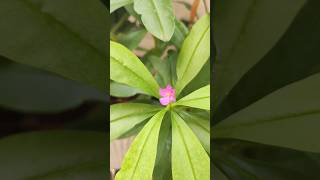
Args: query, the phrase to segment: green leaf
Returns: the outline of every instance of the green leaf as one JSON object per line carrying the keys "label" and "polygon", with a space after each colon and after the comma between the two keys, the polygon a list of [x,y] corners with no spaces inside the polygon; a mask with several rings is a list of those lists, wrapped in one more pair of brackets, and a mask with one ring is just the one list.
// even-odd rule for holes
{"label": "green leaf", "polygon": [[[214,19],[215,24],[214,35],[215,43],[217,47],[217,53],[214,68],[215,75],[213,76],[215,84],[214,89],[214,95],[213,99],[216,107],[218,107],[222,101],[229,93],[229,92],[245,73],[257,63],[274,46],[287,29],[307,0],[299,0],[295,1],[287,0],[280,1],[276,0],[258,1],[253,0],[235,1],[218,1],[215,3],[214,10],[215,14]],[[274,10],[270,14],[270,9]],[[285,12],[281,9],[286,8]]]}
{"label": "green leaf", "polygon": [[223,170],[231,179],[258,179],[264,180],[277,179],[281,180],[288,179],[292,180],[311,179],[314,177],[319,177],[320,173],[319,171],[320,165],[320,154],[316,153],[312,153],[277,147],[243,141],[231,140],[220,140],[214,142],[215,151],[213,160],[217,166]]}
{"label": "green leaf", "polygon": [[120,8],[129,4],[133,3],[133,0],[110,0],[110,13],[111,13]]}
{"label": "green leaf", "polygon": [[43,132],[39,132],[25,133],[11,136],[0,139],[0,160],[1,158],[0,169],[1,179],[107,179],[109,174],[105,172],[108,167],[108,148],[106,142],[105,142],[107,134],[103,133],[90,132],[86,131],[47,131]]}
{"label": "green leaf", "polygon": [[320,93],[320,75],[319,73],[305,79],[289,85],[269,95],[226,119],[215,126],[211,129],[213,133],[213,138],[231,138],[247,140],[261,143],[307,151],[316,152],[320,152],[320,146],[318,138],[320,136],[320,132],[318,128],[320,125],[320,121],[317,120],[320,118]]}
{"label": "green leaf", "polygon": [[182,117],[198,138],[200,141],[202,145],[208,153],[209,155],[210,153],[210,125],[209,116],[205,117],[185,111],[179,111],[178,114]]}
{"label": "green leaf", "polygon": [[188,36],[184,41],[180,52],[178,57],[176,69],[178,78],[176,86],[177,97],[183,89],[199,72],[203,66],[209,58],[210,54],[210,15],[206,14],[193,26]]}
{"label": "green leaf", "polygon": [[174,32],[175,26],[175,17],[173,12],[172,1],[170,0],[134,0],[134,9],[137,13],[141,15],[141,19],[147,30],[152,34],[159,39],[163,41],[169,41],[171,38]]}
{"label": "green leaf", "polygon": [[174,103],[174,105],[179,105],[192,107],[201,109],[210,110],[210,85],[205,86],[193,92]]}
{"label": "green leaf", "polygon": [[107,56],[106,52],[107,44],[108,14],[102,3],[98,0],[86,1],[88,0],[55,0],[57,1],[45,0],[40,1],[34,0],[2,0],[0,3],[0,40],[0,54],[5,57],[11,60],[43,69],[61,75],[70,79],[91,85],[105,92],[107,88],[107,76],[106,78]]}
{"label": "green leaf", "polygon": [[179,49],[180,49],[182,45],[185,38],[189,32],[189,30],[183,22],[179,20],[175,19],[175,30],[171,40],[169,41],[174,45]]}
{"label": "green leaf", "polygon": [[126,84],[133,87],[141,90],[155,97],[159,97],[159,86],[153,77],[141,61],[130,51],[126,48],[120,44],[112,41],[110,41],[110,78],[115,81],[121,83]]}
{"label": "green leaf", "polygon": [[0,82],[1,86],[0,91],[0,106],[10,109],[32,113],[55,113],[77,107],[87,101],[106,102],[107,100],[107,96],[94,88],[83,85],[73,81],[64,79],[51,73],[21,64],[15,63],[0,57]]}
{"label": "green leaf", "polygon": [[137,103],[118,103],[120,104],[115,104],[110,106],[110,142],[124,134],[134,127],[138,124],[157,113],[163,107],[153,105]]}
{"label": "green leaf", "polygon": [[111,82],[110,85],[110,95],[116,97],[128,97],[133,96],[139,93],[143,93],[143,92],[129,86],[122,84],[114,82]]}
{"label": "green leaf", "polygon": [[180,94],[181,97],[183,97],[200,88],[207,85],[208,84],[210,84],[210,73],[211,75],[210,68],[210,60],[208,60],[204,66],[203,66],[201,70],[197,75],[183,90]]}
{"label": "green leaf", "polygon": [[187,126],[183,119],[175,112],[171,112],[172,128],[172,174],[174,180],[194,180],[198,179],[205,180],[210,180],[210,160],[208,155],[197,138],[193,133],[191,129]]}
{"label": "green leaf", "polygon": [[131,50],[133,50],[137,48],[142,40],[145,36],[146,35],[146,31],[144,29],[140,29],[136,30],[130,29],[129,32],[119,34],[117,39],[119,43],[123,44],[126,47]]}
{"label": "green leaf", "polygon": [[137,136],[131,145],[126,155],[122,164],[121,169],[116,176],[116,180],[125,180],[129,179],[131,180],[152,179],[152,175],[156,158],[159,132],[162,120],[167,110],[168,109],[163,109],[151,118],[151,119],[145,126]]}
{"label": "green leaf", "polygon": [[211,179],[216,180],[229,180],[224,173],[219,170],[219,168],[217,168],[214,164],[213,167],[213,171],[210,172],[214,174],[212,176],[214,177]]}
{"label": "green leaf", "polygon": [[159,80],[158,82],[161,86],[162,87],[166,87],[167,84],[171,84],[170,63],[169,65],[168,59],[161,60],[163,59],[160,58],[152,55],[148,57],[148,61],[150,61],[153,67],[156,72],[156,78],[157,76]]}
{"label": "green leaf", "polygon": [[168,112],[164,117],[160,130],[159,136],[157,153],[155,166],[153,174],[153,180],[172,180],[171,165],[171,121],[170,115]]}
{"label": "green leaf", "polygon": [[[215,109],[213,124],[224,119],[233,113],[238,111],[257,101],[261,98],[285,86],[290,83],[300,80],[316,73],[320,72],[320,55],[317,51],[320,41],[320,36],[316,33],[320,31],[320,18],[315,18],[320,16],[318,8],[320,6],[319,1],[308,1],[299,12],[298,14],[285,33],[279,40],[276,45],[253,66],[250,70],[246,72],[232,89],[222,102],[219,107]],[[292,4],[291,1],[282,7],[286,7]],[[218,95],[216,90],[213,92],[218,96],[223,96],[223,94]],[[297,36],[297,34],[302,34],[302,36]],[[236,59],[237,63],[240,59]],[[301,59],[304,59],[302,63]]]}

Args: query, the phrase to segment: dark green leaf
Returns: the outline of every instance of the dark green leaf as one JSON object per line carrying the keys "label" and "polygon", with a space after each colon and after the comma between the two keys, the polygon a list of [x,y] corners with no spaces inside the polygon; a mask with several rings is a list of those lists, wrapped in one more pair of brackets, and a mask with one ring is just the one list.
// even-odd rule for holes
{"label": "dark green leaf", "polygon": [[108,175],[107,171],[108,163],[107,159],[108,151],[106,140],[107,134],[102,133],[79,131],[48,131],[44,132],[37,132],[21,134],[0,139],[0,169],[1,179],[54,179],[107,179]]}
{"label": "dark green leaf", "polygon": [[20,64],[12,62],[8,60],[2,60],[0,56],[0,82],[1,86],[0,91],[0,105],[7,108],[19,111],[28,112],[46,113],[59,112],[76,107],[87,101],[94,101],[107,102],[107,96],[99,91],[91,87],[88,87],[73,81],[64,79],[53,74]]}
{"label": "dark green leaf", "polygon": [[2,0],[0,3],[0,40],[0,54],[14,61],[43,69],[48,71],[53,72],[68,78],[94,86],[105,92],[107,88],[107,76],[106,78],[107,56],[106,52],[107,44],[108,14],[103,5],[99,0],[57,0],[53,1],[49,0]]}
{"label": "dark green leaf", "polygon": [[[276,44],[279,39],[285,32],[299,11],[303,6],[307,0],[298,0],[294,1],[290,0],[284,0],[280,1],[276,0],[246,0],[242,1],[216,1],[214,10],[215,14],[214,19],[215,24],[214,35],[218,55],[214,65],[215,69],[214,82],[215,82],[213,98],[217,108],[222,101],[229,93],[233,87],[245,73],[263,58],[272,47]],[[270,11],[272,8],[272,14]]]}
{"label": "dark green leaf", "polygon": [[320,136],[319,128],[320,124],[319,117],[320,119],[320,75],[319,73],[305,79],[289,85],[271,94],[224,120],[219,123],[211,129],[213,133],[213,138],[231,138],[247,140],[261,143],[314,152],[320,152],[320,146],[318,137]]}

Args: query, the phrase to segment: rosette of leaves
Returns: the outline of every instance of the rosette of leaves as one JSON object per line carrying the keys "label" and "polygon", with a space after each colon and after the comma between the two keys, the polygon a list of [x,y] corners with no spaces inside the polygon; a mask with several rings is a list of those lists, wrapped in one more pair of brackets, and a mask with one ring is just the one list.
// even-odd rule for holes
{"label": "rosette of leaves", "polygon": [[[211,125],[211,144],[215,147],[212,156],[214,179],[254,179],[265,180],[272,179],[287,180],[315,179],[319,178],[320,146],[319,140],[320,132],[320,99],[319,48],[320,38],[319,34],[320,26],[319,10],[320,2],[316,0],[282,1],[248,0],[244,1],[215,1],[214,38],[216,50],[214,66],[213,109]],[[286,12],[281,10],[286,7]]]}
{"label": "rosette of leaves", "polygon": [[[173,86],[176,90],[177,101],[166,106],[161,106],[157,100],[153,100],[151,104],[132,102],[121,103],[111,105],[110,110],[110,139],[112,140],[128,136],[133,131],[139,131],[128,151],[125,157],[120,170],[116,176],[116,180],[127,179],[133,180],[150,179],[172,179],[176,180],[193,179],[200,179],[204,180],[210,178],[210,160],[209,156],[210,152],[209,116],[210,104],[210,87],[209,83],[201,87],[191,86],[201,73],[210,56],[210,15],[205,15],[193,26],[190,32],[184,40],[178,56],[177,61],[174,65],[174,71],[170,71],[167,82]],[[123,45],[110,41],[110,77],[113,81],[130,86],[151,96],[155,99],[159,98],[159,84],[139,58]]]}

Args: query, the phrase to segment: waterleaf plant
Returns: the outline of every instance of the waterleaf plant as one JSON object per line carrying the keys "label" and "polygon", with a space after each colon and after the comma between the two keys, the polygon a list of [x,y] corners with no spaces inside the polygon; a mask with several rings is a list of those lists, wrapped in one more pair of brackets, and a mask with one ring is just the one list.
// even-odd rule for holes
{"label": "waterleaf plant", "polygon": [[[209,117],[210,103],[210,84],[194,89],[185,96],[179,96],[184,89],[198,74],[208,60],[210,55],[210,17],[207,13],[199,19],[193,26],[183,41],[181,48],[178,52],[176,59],[169,58],[170,61],[178,61],[167,66],[168,68],[173,67],[174,71],[168,70],[172,73],[165,74],[171,79],[176,78],[176,80],[169,80],[164,86],[159,84],[157,80],[142,61],[132,52],[123,45],[117,42],[110,41],[110,77],[113,82],[123,84],[131,87],[153,97],[149,104],[138,102],[129,102],[114,104],[110,107],[110,130],[111,141],[118,138],[125,137],[127,133],[141,124],[144,125],[141,130],[136,136],[127,153],[124,159],[120,170],[116,176],[117,180],[127,179],[134,180],[148,180],[160,178],[154,174],[162,175],[167,174],[175,180],[196,179],[206,180],[210,179]],[[157,24],[157,21],[151,18],[163,17],[161,7],[159,12],[152,12],[148,10],[149,6],[141,5],[145,9],[140,9],[136,12],[142,14],[142,20],[148,29],[147,20]],[[172,26],[173,26],[168,18],[164,18],[167,22],[162,21],[158,19],[162,23],[156,25],[162,26],[169,29],[162,29],[159,35],[151,29],[155,36],[163,40],[168,40],[173,33]],[[155,1],[155,5],[166,6],[164,1]],[[166,172],[159,172],[159,169],[166,169],[167,166],[172,167]],[[169,140],[170,144],[169,148],[165,145]],[[133,1],[136,3],[143,3],[144,1]],[[162,77],[164,73],[169,71],[162,71]],[[134,9],[138,9],[137,4]],[[151,17],[150,13],[154,13]],[[146,1],[150,3],[153,1]]]}

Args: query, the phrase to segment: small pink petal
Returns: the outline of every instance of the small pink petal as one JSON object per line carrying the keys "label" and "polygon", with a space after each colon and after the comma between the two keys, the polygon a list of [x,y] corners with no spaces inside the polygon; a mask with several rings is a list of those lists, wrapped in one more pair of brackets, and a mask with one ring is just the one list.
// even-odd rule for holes
{"label": "small pink petal", "polygon": [[167,88],[165,89],[170,91],[174,89],[170,86],[172,85],[168,85],[165,87]]}
{"label": "small pink petal", "polygon": [[165,97],[167,93],[167,90],[165,89],[160,88],[159,90],[159,94],[163,97]]}
{"label": "small pink petal", "polygon": [[169,101],[171,102],[175,102],[176,100],[174,96],[169,96]]}
{"label": "small pink petal", "polygon": [[168,105],[170,102],[170,97],[162,97],[164,98],[160,98],[160,103],[163,105]]}

